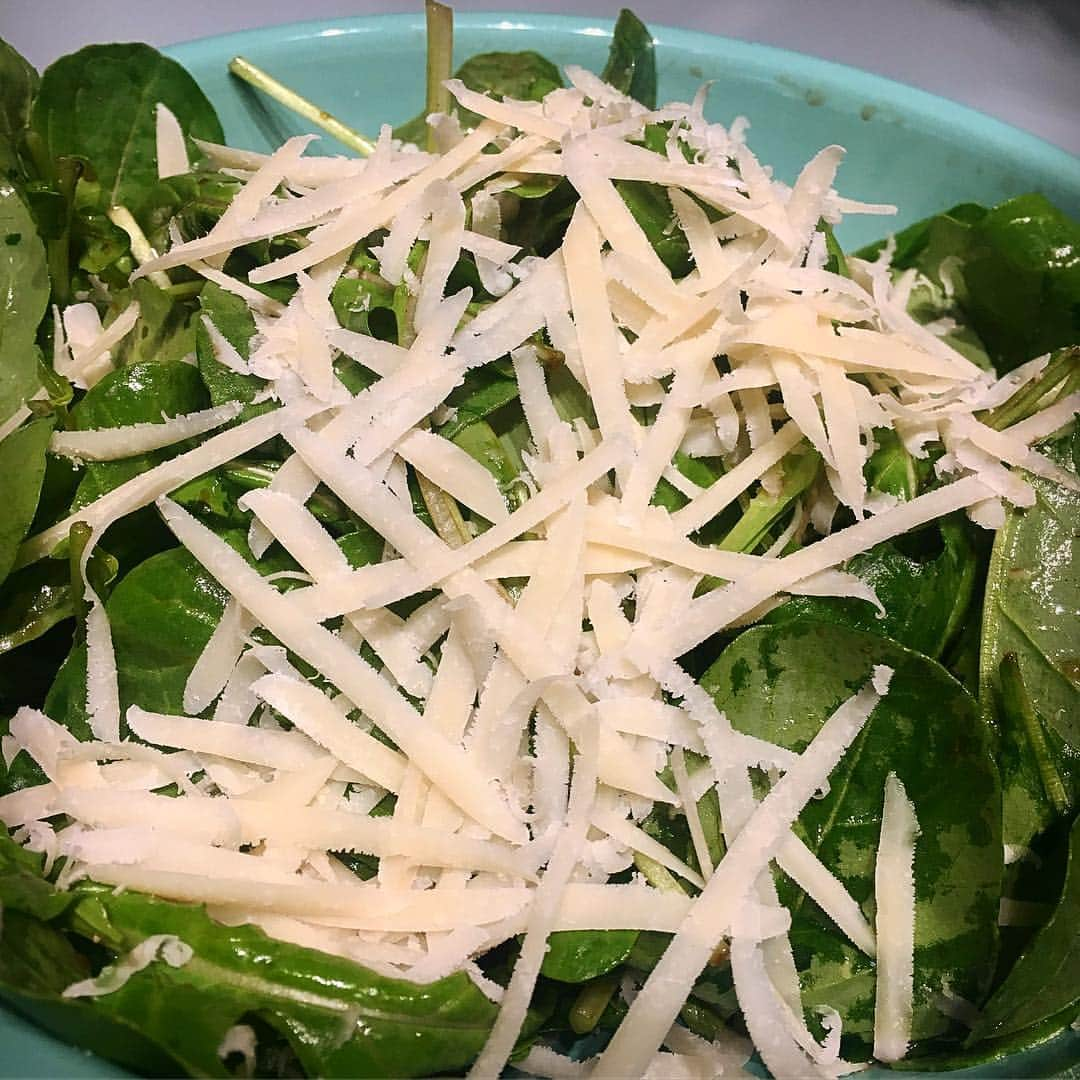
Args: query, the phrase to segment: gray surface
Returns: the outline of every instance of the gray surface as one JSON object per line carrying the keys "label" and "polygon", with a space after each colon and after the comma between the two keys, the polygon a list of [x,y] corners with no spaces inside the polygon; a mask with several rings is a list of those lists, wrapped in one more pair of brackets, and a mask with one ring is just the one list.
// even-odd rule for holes
{"label": "gray surface", "polygon": [[[1080,0],[708,0],[633,0],[632,6],[645,21],[681,26],[781,46],[874,71],[972,106],[1080,154]],[[117,40],[143,40],[160,45],[223,32],[292,21],[418,9],[422,0],[173,0],[112,0],[0,0],[0,34],[40,66],[87,43]],[[617,0],[578,0],[546,5],[536,0],[456,0],[457,10],[526,10],[563,11],[612,18],[622,4]]]}

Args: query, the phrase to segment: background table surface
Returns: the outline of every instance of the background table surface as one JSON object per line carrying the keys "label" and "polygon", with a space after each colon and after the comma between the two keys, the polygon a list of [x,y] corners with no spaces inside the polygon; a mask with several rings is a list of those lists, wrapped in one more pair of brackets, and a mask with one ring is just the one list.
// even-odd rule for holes
{"label": "background table surface", "polygon": [[[1036,134],[1080,155],[1080,0],[633,0],[632,7],[644,19],[783,47],[874,71],[967,104]],[[40,67],[86,43],[141,39],[157,46],[229,31],[294,21],[419,9],[422,0],[174,0],[126,0],[122,3],[80,0],[0,0],[0,34]],[[521,10],[574,13],[612,19],[622,4],[617,0],[581,0],[552,4],[534,0],[456,0],[458,11]]]}

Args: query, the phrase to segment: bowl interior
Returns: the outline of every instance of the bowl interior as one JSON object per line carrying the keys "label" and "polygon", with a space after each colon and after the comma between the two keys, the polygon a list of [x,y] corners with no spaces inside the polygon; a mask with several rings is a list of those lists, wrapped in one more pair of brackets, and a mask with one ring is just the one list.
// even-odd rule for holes
{"label": "bowl interior", "polygon": [[[837,184],[842,194],[872,202],[892,202],[901,208],[896,218],[854,217],[844,222],[838,236],[849,248],[964,200],[993,204],[1024,191],[1039,190],[1072,215],[1080,216],[1080,159],[1028,134],[959,105],[867,73],[777,49],[655,26],[661,100],[691,100],[703,81],[712,81],[708,116],[726,123],[743,114],[753,121],[748,141],[763,163],[772,165],[780,178],[791,181],[813,153],[834,142],[848,149]],[[349,18],[276,27],[184,43],[164,50],[190,69],[217,109],[231,145],[269,151],[290,135],[308,133],[310,126],[227,75],[227,61],[240,53],[360,131],[374,136],[382,122],[400,123],[421,111],[424,93],[424,21],[421,14]],[[532,48],[560,64],[575,63],[597,71],[604,65],[611,24],[587,18],[507,14],[458,16],[455,51],[458,62],[477,52]],[[0,1075],[92,1077],[127,1075],[120,1069],[63,1044],[0,1007]],[[1080,1034],[1070,1032],[1039,1048],[998,1063],[948,1075],[994,1077],[1062,1075],[1080,1062]],[[348,152],[325,135],[314,152]],[[888,1075],[874,1070],[865,1077]]]}

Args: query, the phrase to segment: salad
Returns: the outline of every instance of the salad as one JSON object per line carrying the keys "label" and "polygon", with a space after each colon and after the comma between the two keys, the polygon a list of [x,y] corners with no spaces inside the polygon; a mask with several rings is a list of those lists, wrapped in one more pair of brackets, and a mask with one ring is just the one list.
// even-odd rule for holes
{"label": "salad", "polygon": [[[775,1077],[842,1076],[867,1066],[941,1070],[988,1061],[1057,1036],[1080,1011],[1080,733],[1076,532],[1080,502],[1080,226],[1035,193],[989,208],[967,203],[889,235],[890,208],[842,196],[842,147],[826,146],[787,185],[755,157],[747,124],[707,121],[707,87],[691,102],[659,104],[652,36],[624,11],[599,75],[528,52],[477,55],[452,74],[450,10],[429,3],[428,108],[410,124],[358,134],[239,57],[232,70],[356,148],[357,157],[314,156],[307,136],[264,154],[227,146],[212,107],[184,69],[145,45],[90,46],[38,73],[0,42],[0,495],[0,914],[0,999],[65,1038],[141,1073],[219,1076],[594,1076],[733,1076],[754,1058]],[[844,252],[832,230],[846,214],[883,215],[881,244]]]}

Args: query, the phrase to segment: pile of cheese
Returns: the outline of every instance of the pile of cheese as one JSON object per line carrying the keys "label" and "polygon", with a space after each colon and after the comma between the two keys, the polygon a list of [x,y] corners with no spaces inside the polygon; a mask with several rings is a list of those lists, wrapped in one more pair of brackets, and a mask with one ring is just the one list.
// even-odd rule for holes
{"label": "pile of cheese", "polygon": [[[1077,395],[999,433],[974,417],[1040,374],[1044,359],[999,380],[977,368],[904,310],[912,276],[891,280],[888,261],[849,260],[851,278],[830,272],[819,220],[892,209],[853,203],[832,190],[842,149],[824,148],[789,187],[775,180],[746,147],[743,122],[726,129],[703,118],[704,97],[649,111],[578,68],[540,103],[495,100],[449,83],[458,104],[482,117],[467,133],[450,117],[433,117],[441,153],[425,153],[383,134],[367,160],[304,157],[309,139],[293,139],[268,156],[203,144],[210,160],[246,183],[208,235],[175,241],[165,255],[134,243],[143,276],[185,266],[247,301],[258,327],[247,359],[204,317],[219,362],[262,379],[278,408],[240,423],[234,406],[132,427],[55,435],[53,452],[104,461],[206,434],[200,446],[149,470],[23,544],[20,565],[45,556],[82,520],[99,536],[116,519],[154,501],[170,530],[232,597],[186,684],[183,716],[120,709],[108,614],[89,592],[87,704],[95,741],[81,743],[42,714],[25,708],[13,720],[3,754],[30,753],[49,781],[0,798],[0,817],[31,848],[65,858],[61,886],[81,877],[205,905],[223,923],[253,922],[275,937],[352,958],[383,973],[425,982],[464,969],[502,1008],[474,1074],[497,1076],[516,1040],[552,931],[646,928],[675,936],[644,985],[624,981],[630,1015],[599,1060],[582,1067],[538,1048],[525,1065],[539,1075],[713,1075],[746,1059],[745,1045],[709,1045],[674,1022],[697,976],[724,939],[749,1033],[775,1076],[842,1075],[839,1017],[827,1014],[824,1044],[807,1030],[773,862],[800,884],[860,950],[879,957],[878,1057],[902,1057],[910,1034],[916,814],[895,778],[886,792],[881,855],[891,868],[892,902],[878,896],[876,925],[790,829],[887,690],[890,672],[879,668],[801,755],[734,731],[676,660],[717,631],[751,621],[792,593],[877,597],[842,564],[871,546],[961,508],[991,527],[1034,495],[1013,467],[1076,484],[1030,446],[1072,419]],[[429,426],[465,374],[510,354],[529,431],[526,499],[513,511],[491,473]],[[277,541],[302,567],[302,583],[283,593],[167,493],[277,436],[293,451],[268,488],[245,496],[256,558]],[[774,548],[762,555],[733,554],[696,543],[697,529],[754,490],[778,491],[786,455],[807,444],[825,461],[825,479],[803,499]],[[355,244],[376,233],[380,276],[409,290],[414,334],[395,345],[341,328],[328,299]],[[562,247],[548,258],[526,257],[501,238],[501,216],[522,182],[563,175],[580,195]],[[878,428],[893,428],[916,456],[941,441],[941,486],[904,504],[867,490],[862,474]],[[56,368],[84,386],[101,377],[138,311],[127,311],[104,330],[81,308],[58,317]],[[641,180],[667,189],[695,269],[675,281],[619,195],[614,180]],[[355,570],[305,504],[321,483],[386,539],[383,561]],[[406,480],[410,467],[490,526],[453,547],[413,515]],[[598,426],[561,419],[533,343],[541,330],[591,399]],[[699,864],[693,869],[639,827],[656,802],[682,807]],[[221,269],[235,247],[306,230],[303,246],[238,280]],[[525,941],[508,988],[489,982],[474,961],[492,946],[522,933]],[[470,318],[468,289],[447,296],[448,276],[467,251],[493,301]],[[713,866],[696,802],[717,788],[728,854]],[[678,452],[724,459],[728,471],[705,489],[671,466]],[[339,354],[363,364],[380,378],[354,397],[334,375]],[[186,161],[178,130],[159,109],[159,157],[174,172]],[[333,852],[378,856],[377,875],[363,882]],[[687,496],[676,513],[649,504],[661,477]],[[295,276],[299,288],[285,305],[252,286]],[[402,620],[387,605],[433,588],[437,596]],[[666,154],[639,145],[647,124],[669,124]],[[779,778],[761,803],[750,788],[754,767]],[[609,885],[637,857],[653,874]],[[811,525],[825,538],[780,557]],[[831,531],[839,504],[852,510],[856,524]],[[397,797],[392,817],[369,815],[389,792]],[[528,579],[515,604],[498,582]],[[704,574],[727,584],[694,598]],[[408,260],[419,239],[428,245],[419,271]],[[656,778],[670,764],[675,791]]]}

